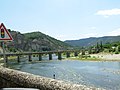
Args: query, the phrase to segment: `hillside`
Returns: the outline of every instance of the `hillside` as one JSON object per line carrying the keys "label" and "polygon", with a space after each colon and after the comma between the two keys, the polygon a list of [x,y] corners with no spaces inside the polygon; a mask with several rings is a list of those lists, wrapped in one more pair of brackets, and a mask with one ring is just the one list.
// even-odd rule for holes
{"label": "hillside", "polygon": [[77,46],[84,47],[82,46],[86,47],[96,45],[97,42],[101,42],[101,40],[103,44],[109,43],[116,42],[120,41],[120,36],[106,36],[102,37],[92,37],[83,39],[75,40],[68,40],[64,42],[72,46]]}
{"label": "hillside", "polygon": [[11,42],[7,42],[6,45],[7,49],[11,51],[43,51],[58,50],[62,50],[70,48],[71,47],[67,44],[59,40],[53,38],[40,32],[34,32],[22,34],[20,32],[12,31],[9,30],[14,40]]}

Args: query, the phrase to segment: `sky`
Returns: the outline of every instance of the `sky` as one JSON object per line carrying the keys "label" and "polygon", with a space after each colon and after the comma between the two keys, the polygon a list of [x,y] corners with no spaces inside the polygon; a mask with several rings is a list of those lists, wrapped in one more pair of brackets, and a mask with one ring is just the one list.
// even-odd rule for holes
{"label": "sky", "polygon": [[0,22],[4,23],[5,27],[9,29],[21,32],[22,33],[26,33],[35,31],[39,31],[55,38],[62,41],[67,40],[73,40],[92,37],[112,36],[120,35],[120,0],[0,0]]}

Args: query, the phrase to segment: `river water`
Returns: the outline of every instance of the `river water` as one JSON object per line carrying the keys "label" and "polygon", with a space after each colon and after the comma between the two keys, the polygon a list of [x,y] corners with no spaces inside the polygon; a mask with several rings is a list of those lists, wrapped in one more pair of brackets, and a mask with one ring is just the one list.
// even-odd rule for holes
{"label": "river water", "polygon": [[49,61],[48,58],[49,57],[44,57],[42,61],[40,62],[37,57],[32,57],[33,61],[29,63],[27,59],[21,59],[21,61],[20,63],[14,62],[9,62],[9,66],[10,64],[11,68],[18,69],[22,71],[28,72],[34,74],[47,77],[53,78],[54,73],[55,75],[55,79],[62,80],[69,82],[75,83],[77,84],[81,84],[89,86],[94,86],[100,88],[104,88],[108,90],[120,90],[120,62],[111,62],[105,61],[107,62],[99,61],[89,61],[71,60],[57,60],[57,58],[58,57],[54,56],[53,60]]}

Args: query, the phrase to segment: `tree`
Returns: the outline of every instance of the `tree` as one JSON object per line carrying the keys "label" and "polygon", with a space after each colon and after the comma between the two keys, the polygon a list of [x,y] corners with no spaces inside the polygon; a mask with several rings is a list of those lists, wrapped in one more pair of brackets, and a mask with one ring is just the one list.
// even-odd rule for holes
{"label": "tree", "polygon": [[101,40],[100,42],[100,49],[102,50],[103,47],[102,42]]}
{"label": "tree", "polygon": [[120,53],[120,45],[118,45],[118,50]]}
{"label": "tree", "polygon": [[84,47],[80,48],[82,49],[81,55],[85,55],[85,48]]}
{"label": "tree", "polygon": [[96,49],[96,53],[99,53],[99,43],[97,41]]}
{"label": "tree", "polygon": [[88,51],[89,54],[92,54],[92,47],[90,47]]}
{"label": "tree", "polygon": [[85,50],[82,50],[82,51],[81,55],[85,55]]}

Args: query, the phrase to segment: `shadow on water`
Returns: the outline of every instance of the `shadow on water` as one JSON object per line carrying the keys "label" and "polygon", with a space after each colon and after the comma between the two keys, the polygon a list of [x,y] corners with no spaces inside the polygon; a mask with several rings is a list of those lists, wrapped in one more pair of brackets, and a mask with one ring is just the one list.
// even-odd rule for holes
{"label": "shadow on water", "polygon": [[[88,61],[70,60],[57,60],[57,57],[55,56],[52,58],[55,60],[48,60],[48,57],[43,58],[43,60],[39,62],[37,57],[32,57],[33,62],[28,62],[28,60],[24,58],[23,59],[22,58],[20,63],[16,63],[18,62],[14,60],[14,62],[9,62],[9,66],[12,68],[31,73],[38,75],[45,76],[45,77],[54,78],[60,80],[62,80],[78,84],[83,84],[89,86],[101,87],[110,90],[119,90],[120,88],[120,62],[106,62],[98,61],[100,62],[94,61],[96,62]],[[54,76],[55,73],[55,78]]]}

